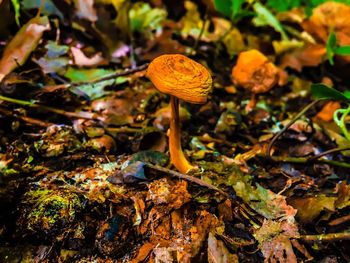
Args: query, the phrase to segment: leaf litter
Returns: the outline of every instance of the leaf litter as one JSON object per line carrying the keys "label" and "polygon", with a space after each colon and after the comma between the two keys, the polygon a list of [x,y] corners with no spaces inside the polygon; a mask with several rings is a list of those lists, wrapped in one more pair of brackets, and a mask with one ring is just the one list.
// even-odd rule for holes
{"label": "leaf litter", "polygon": [[[271,0],[265,4],[248,1],[186,1],[179,3],[168,1],[130,1],[126,0],[56,1],[22,1],[18,10],[17,1],[0,0],[0,10],[8,10],[13,18],[0,27],[0,196],[2,212],[0,218],[0,262],[146,262],[295,262],[300,261],[349,262],[350,217],[349,146],[346,130],[349,119],[347,114],[349,80],[345,76],[349,64],[346,51],[349,44],[348,4],[327,1],[319,5],[283,4]],[[147,64],[161,54],[184,54],[208,69],[213,78],[213,89],[206,103],[202,105],[180,102],[178,122],[182,125],[180,137],[184,153],[195,167],[186,174],[177,172],[169,156],[168,139],[172,118],[168,95],[158,92],[146,77]],[[257,57],[244,58],[249,52]],[[254,90],[263,85],[262,91]]]}

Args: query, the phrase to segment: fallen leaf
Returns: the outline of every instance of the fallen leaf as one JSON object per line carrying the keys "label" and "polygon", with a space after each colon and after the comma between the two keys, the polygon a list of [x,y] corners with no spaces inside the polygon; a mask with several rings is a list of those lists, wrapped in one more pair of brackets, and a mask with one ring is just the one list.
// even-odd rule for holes
{"label": "fallen leaf", "polygon": [[300,220],[300,222],[307,224],[308,223],[312,223],[314,219],[316,219],[320,214],[323,210],[327,210],[333,212],[335,211],[335,201],[338,199],[335,197],[329,197],[323,194],[322,194],[312,197],[292,198],[287,202],[291,205],[298,210],[296,217]]}
{"label": "fallen leaf", "polygon": [[343,181],[336,185],[336,190],[338,197],[338,198],[335,203],[336,208],[338,209],[342,209],[349,206],[350,204],[350,185],[346,184],[346,181]]}
{"label": "fallen leaf", "polygon": [[300,49],[298,49],[291,53],[286,53],[281,59],[280,68],[284,69],[288,67],[296,70],[300,72],[301,72],[302,68],[308,66],[317,66],[323,62],[326,54],[326,49],[324,44],[307,44],[307,45]]}
{"label": "fallen leaf", "polygon": [[70,50],[73,57],[73,63],[74,65],[82,67],[82,66],[89,67],[94,67],[107,64],[107,60],[102,57],[100,52],[97,53],[91,57],[87,57],[81,49],[75,47],[71,47]]}
{"label": "fallen leaf", "polygon": [[258,240],[260,248],[265,258],[265,262],[282,262],[286,263],[293,262],[297,262],[296,254],[295,256],[290,239],[298,237],[299,233],[296,225],[287,221],[264,220],[262,227],[254,234],[255,238]]}
{"label": "fallen leaf", "polygon": [[0,82],[8,74],[20,65],[23,65],[31,53],[31,52],[35,50],[39,43],[44,32],[50,29],[49,21],[47,16],[38,17],[38,16],[31,19],[19,30],[11,41],[6,46],[0,61]]}

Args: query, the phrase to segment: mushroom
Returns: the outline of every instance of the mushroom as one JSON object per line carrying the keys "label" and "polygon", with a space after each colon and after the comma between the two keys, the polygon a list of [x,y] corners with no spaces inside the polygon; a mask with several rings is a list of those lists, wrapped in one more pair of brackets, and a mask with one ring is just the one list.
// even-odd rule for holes
{"label": "mushroom", "polygon": [[171,115],[170,124],[170,128],[168,132],[169,140],[170,158],[173,165],[182,173],[188,173],[193,167],[186,158],[182,150],[181,143],[181,132],[179,116],[179,99],[180,99],[186,102],[197,104],[204,104],[207,100],[207,98],[212,86],[212,79],[210,73],[204,66],[185,56],[180,54],[166,54],[156,58],[149,64],[146,75],[160,92],[170,95]]}
{"label": "mushroom", "polygon": [[256,102],[255,95],[260,93],[264,93],[270,90],[278,81],[279,76],[278,73],[278,69],[273,63],[269,62],[267,57],[256,49],[246,51],[240,53],[236,64],[232,70],[232,75],[234,83],[248,90],[252,93],[251,99],[247,106],[247,111],[251,110],[255,106]]}

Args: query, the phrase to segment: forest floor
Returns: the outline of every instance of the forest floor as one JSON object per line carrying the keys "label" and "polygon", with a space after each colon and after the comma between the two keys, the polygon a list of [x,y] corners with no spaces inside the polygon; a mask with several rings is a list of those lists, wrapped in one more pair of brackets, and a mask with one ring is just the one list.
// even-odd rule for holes
{"label": "forest floor", "polygon": [[[350,6],[345,2],[314,1],[313,5],[302,5],[300,1],[208,1],[204,0],[188,1],[153,0],[148,2],[121,0],[61,1],[47,0],[41,6],[39,1],[0,0],[0,143],[0,262],[290,262],[350,262],[350,136],[348,132],[350,106]],[[159,91],[160,87],[175,88],[170,95]],[[180,159],[181,147],[171,145],[175,140],[182,146],[184,157]],[[191,91],[204,88],[208,89],[197,95]],[[182,99],[182,93],[191,95],[188,101]],[[179,100],[179,117],[174,115]]]}

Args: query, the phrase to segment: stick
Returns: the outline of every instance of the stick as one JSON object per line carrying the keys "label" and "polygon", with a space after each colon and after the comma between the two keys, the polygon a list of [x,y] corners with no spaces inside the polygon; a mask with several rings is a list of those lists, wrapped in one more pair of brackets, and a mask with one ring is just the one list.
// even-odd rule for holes
{"label": "stick", "polygon": [[230,198],[230,196],[226,193],[220,189],[198,178],[184,174],[165,168],[147,163],[145,163],[145,166],[152,169],[165,173],[171,176],[186,180],[197,184],[201,186],[203,186],[209,189],[211,189],[217,192],[218,192],[227,198]]}

